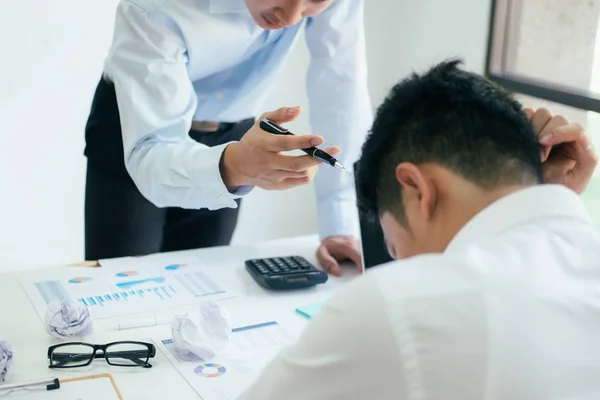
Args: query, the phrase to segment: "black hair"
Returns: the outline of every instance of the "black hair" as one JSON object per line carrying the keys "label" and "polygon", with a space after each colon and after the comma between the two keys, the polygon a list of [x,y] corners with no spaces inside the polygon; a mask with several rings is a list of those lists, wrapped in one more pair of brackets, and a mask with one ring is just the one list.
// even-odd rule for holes
{"label": "black hair", "polygon": [[519,103],[504,89],[480,75],[460,69],[461,61],[456,59],[440,63],[422,75],[413,74],[395,86],[378,110],[370,133],[363,147],[357,170],[357,195],[360,211],[374,219],[387,211],[391,212],[401,224],[406,224],[406,218],[401,198],[401,187],[395,176],[396,166],[404,161],[418,165],[424,163],[436,163],[484,189],[491,189],[517,184],[536,184],[542,181],[540,150],[531,124]]}

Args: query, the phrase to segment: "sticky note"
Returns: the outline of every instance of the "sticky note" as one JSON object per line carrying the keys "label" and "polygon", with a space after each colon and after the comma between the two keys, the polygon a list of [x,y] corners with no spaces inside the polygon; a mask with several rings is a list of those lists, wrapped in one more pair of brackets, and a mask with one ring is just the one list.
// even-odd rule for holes
{"label": "sticky note", "polygon": [[316,315],[327,302],[329,300],[324,300],[322,301],[313,303],[297,308],[296,311],[298,313],[309,319]]}

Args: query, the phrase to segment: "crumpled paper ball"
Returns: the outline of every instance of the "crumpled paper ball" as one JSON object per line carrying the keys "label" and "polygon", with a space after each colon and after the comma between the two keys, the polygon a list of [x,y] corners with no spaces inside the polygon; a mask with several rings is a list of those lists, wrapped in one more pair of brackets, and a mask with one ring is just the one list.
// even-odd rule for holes
{"label": "crumpled paper ball", "polygon": [[174,317],[171,325],[172,333],[172,338],[174,349],[181,354],[186,354],[191,353],[199,357],[204,360],[214,357],[217,352],[223,350],[230,342],[232,332],[230,316],[222,305],[214,300],[209,302],[202,303],[192,311],[184,315]]}
{"label": "crumpled paper ball", "polygon": [[79,302],[71,300],[59,300],[49,303],[45,319],[46,327],[46,331],[51,335],[62,339],[66,338],[70,339],[76,337],[84,337],[90,335],[93,331],[92,319],[89,311],[86,306]]}
{"label": "crumpled paper ball", "polygon": [[11,348],[8,343],[4,341],[0,341],[0,384],[3,384],[8,378],[12,372],[14,361],[14,354]]}

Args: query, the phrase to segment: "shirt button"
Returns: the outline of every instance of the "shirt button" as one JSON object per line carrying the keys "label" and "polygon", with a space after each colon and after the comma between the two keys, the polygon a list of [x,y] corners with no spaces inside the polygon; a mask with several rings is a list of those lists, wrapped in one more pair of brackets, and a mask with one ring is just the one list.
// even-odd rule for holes
{"label": "shirt button", "polygon": [[218,100],[219,100],[223,99],[224,95],[222,92],[218,92],[216,96]]}

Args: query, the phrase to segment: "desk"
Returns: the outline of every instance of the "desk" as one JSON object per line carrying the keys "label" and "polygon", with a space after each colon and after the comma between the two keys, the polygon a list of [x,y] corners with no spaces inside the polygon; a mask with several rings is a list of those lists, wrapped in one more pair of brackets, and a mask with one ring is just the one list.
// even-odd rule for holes
{"label": "desk", "polygon": [[[48,346],[60,342],[45,333],[43,324],[18,281],[22,275],[36,274],[36,270],[0,275],[0,304],[2,308],[0,324],[0,340],[8,341],[15,352],[15,370],[7,383],[52,377],[61,379],[105,372],[113,376],[125,399],[163,399],[172,398],[180,400],[200,398],[159,350],[152,361],[153,369],[110,367],[102,360],[97,360],[87,369],[77,369],[69,371],[49,370],[46,354]],[[291,330],[300,332],[308,322],[294,312],[295,307],[328,298],[345,282],[358,274],[354,269],[346,267],[342,278],[330,277],[327,283],[307,290],[288,292],[270,292],[257,285],[244,269],[244,259],[275,256],[301,255],[317,265],[315,251],[318,245],[317,235],[271,241],[249,246],[230,246],[179,252],[185,255],[195,255],[210,268],[211,274],[230,289],[236,291],[240,297],[224,301],[235,327],[270,320],[277,320]],[[118,331],[113,329],[115,321],[108,319],[95,322],[95,333],[84,340],[93,343],[105,343],[117,340],[136,340],[151,341],[151,337],[164,332],[168,336],[169,325]],[[85,268],[86,267],[61,267],[52,268]]]}

